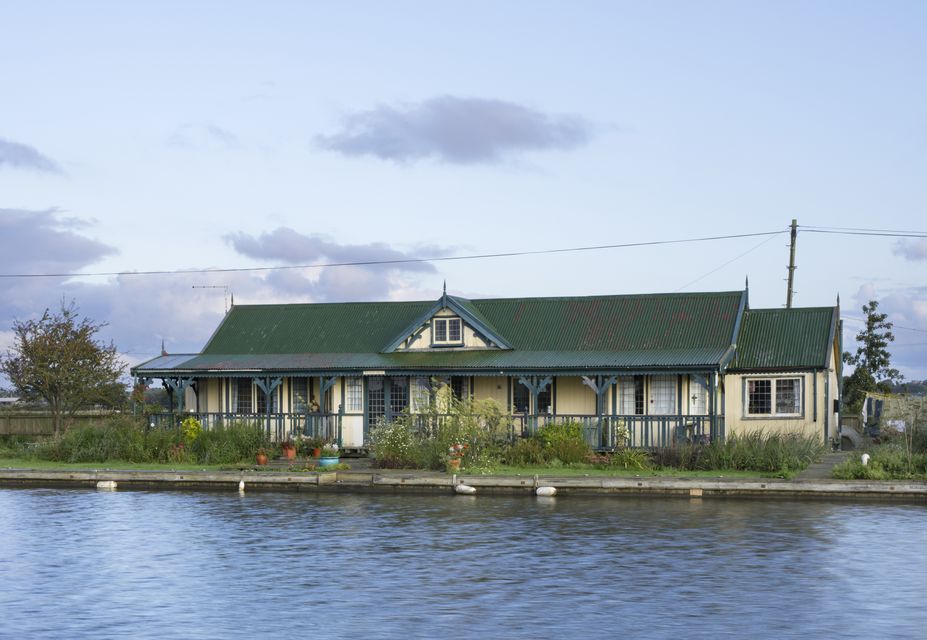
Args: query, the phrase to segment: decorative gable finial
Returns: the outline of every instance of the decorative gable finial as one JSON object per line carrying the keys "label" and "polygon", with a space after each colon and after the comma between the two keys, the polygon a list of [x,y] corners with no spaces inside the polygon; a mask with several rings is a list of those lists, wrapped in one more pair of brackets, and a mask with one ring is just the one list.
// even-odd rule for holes
{"label": "decorative gable finial", "polygon": [[447,298],[446,285],[446,281],[445,279],[443,284],[442,303],[442,307],[445,308],[447,307]]}
{"label": "decorative gable finial", "polygon": [[166,352],[164,339],[162,337],[161,346],[161,356],[166,356],[169,354]]}
{"label": "decorative gable finial", "polygon": [[840,297],[839,293],[837,293],[836,300],[836,305],[839,309],[840,305]]}
{"label": "decorative gable finial", "polygon": [[749,277],[747,274],[745,277],[745,290],[749,291]]}

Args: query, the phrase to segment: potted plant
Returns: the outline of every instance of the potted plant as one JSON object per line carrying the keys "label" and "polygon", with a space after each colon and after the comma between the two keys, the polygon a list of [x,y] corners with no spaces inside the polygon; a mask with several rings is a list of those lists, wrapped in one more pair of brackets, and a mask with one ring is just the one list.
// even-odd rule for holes
{"label": "potted plant", "polygon": [[296,446],[293,442],[288,440],[289,441],[284,441],[281,445],[282,454],[289,460],[294,460],[296,457]]}
{"label": "potted plant", "polygon": [[267,464],[268,458],[264,449],[259,447],[256,457],[256,461],[258,465],[262,466]]}
{"label": "potted plant", "polygon": [[307,458],[320,458],[321,450],[325,443],[324,440],[318,437],[301,436],[300,443],[301,452],[305,454]]}
{"label": "potted plant", "polygon": [[339,462],[340,456],[340,452],[337,444],[327,444],[321,448],[320,455],[318,461],[318,466],[322,468],[337,465]]}
{"label": "potted plant", "polygon": [[448,472],[456,472],[460,470],[462,460],[468,448],[468,444],[462,444],[458,443],[450,446],[448,450],[448,454],[446,460],[446,464]]}

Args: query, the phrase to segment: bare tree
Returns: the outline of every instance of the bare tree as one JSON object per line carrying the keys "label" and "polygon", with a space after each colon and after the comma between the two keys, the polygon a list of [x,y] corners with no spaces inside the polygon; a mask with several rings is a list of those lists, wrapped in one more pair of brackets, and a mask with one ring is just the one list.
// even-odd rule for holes
{"label": "bare tree", "polygon": [[119,380],[126,365],[121,362],[114,344],[106,345],[96,340],[95,336],[105,324],[98,324],[85,317],[81,318],[73,301],[69,305],[62,301],[60,311],[53,313],[47,308],[39,320],[13,321],[13,345],[0,360],[0,369],[8,377],[18,393],[27,401],[45,400],[53,416],[55,435],[59,434],[65,417],[71,418],[77,410],[97,404],[113,405],[121,401],[126,392]]}

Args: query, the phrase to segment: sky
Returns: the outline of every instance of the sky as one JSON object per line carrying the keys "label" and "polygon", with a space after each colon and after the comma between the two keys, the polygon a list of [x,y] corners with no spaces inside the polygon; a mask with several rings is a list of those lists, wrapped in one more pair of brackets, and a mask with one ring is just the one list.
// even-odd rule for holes
{"label": "sky", "polygon": [[[927,379],[927,236],[927,138],[927,2],[389,2],[0,2],[0,350],[12,344],[11,325],[73,300],[134,365],[161,352],[197,353],[222,319],[228,290],[236,303],[437,299],[441,291],[471,297],[590,295],[742,289],[748,277],[752,308],[785,304],[790,221],[798,219],[794,306],[830,306],[840,297],[847,349],[853,350],[864,303],[875,298],[896,326],[892,361],[908,379]],[[727,239],[477,259],[446,260],[453,257],[731,236]],[[820,233],[824,229],[904,230],[914,237]],[[372,265],[300,267],[310,265],[428,258],[439,260]],[[132,272],[263,268],[263,270],[142,275]]]}

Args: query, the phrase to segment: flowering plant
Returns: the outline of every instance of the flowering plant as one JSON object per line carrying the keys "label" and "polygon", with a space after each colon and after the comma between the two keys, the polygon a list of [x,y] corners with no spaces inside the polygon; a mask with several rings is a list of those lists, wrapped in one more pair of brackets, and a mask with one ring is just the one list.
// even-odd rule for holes
{"label": "flowering plant", "polygon": [[196,418],[192,416],[189,416],[182,421],[181,426],[184,438],[187,442],[192,442],[199,436],[202,431],[202,423]]}
{"label": "flowering plant", "polygon": [[466,444],[456,443],[449,447],[448,452],[448,457],[451,459],[459,459],[463,457],[470,446]]}
{"label": "flowering plant", "polygon": [[321,457],[339,457],[340,454],[339,449],[337,444],[331,443],[333,444],[327,444],[321,448]]}

